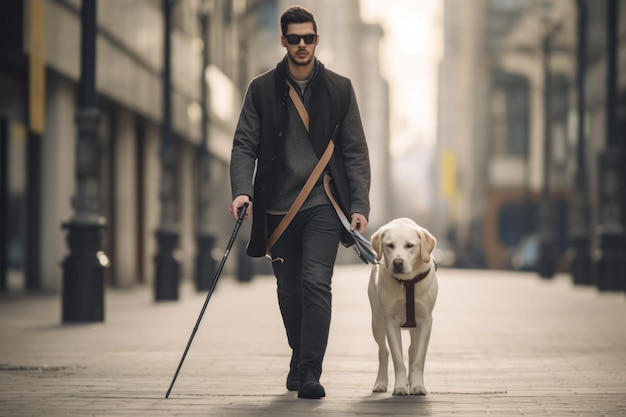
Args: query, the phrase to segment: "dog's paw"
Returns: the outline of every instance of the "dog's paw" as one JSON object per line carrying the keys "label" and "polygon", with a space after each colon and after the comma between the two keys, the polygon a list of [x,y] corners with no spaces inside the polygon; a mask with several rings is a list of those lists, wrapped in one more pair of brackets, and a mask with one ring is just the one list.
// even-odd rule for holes
{"label": "dog's paw", "polygon": [[425,395],[428,393],[427,392],[426,388],[422,385],[416,385],[410,387],[410,394],[413,395]]}
{"label": "dog's paw", "polygon": [[396,385],[394,388],[393,393],[394,396],[398,396],[409,395],[409,387],[408,385],[400,386]]}
{"label": "dog's paw", "polygon": [[381,381],[377,380],[374,385],[372,392],[386,392],[387,390],[388,382],[386,381]]}

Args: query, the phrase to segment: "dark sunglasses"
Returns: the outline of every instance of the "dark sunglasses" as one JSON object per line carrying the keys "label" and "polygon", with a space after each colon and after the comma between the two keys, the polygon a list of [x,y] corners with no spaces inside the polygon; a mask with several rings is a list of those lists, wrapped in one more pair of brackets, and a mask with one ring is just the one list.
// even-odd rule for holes
{"label": "dark sunglasses", "polygon": [[303,39],[306,45],[307,44],[311,44],[315,43],[317,39],[317,35],[315,34],[300,35],[292,34],[287,34],[289,35],[284,35],[284,37],[289,45],[296,45],[300,44],[300,40]]}

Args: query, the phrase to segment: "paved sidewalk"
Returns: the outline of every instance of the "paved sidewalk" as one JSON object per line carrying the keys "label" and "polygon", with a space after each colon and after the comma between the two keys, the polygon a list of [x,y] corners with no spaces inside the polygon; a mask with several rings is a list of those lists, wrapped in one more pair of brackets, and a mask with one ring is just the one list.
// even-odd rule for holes
{"label": "paved sidewalk", "polygon": [[150,287],[127,290],[107,290],[105,323],[60,325],[60,296],[0,296],[0,416],[114,415],[119,416],[354,416],[626,416],[626,298],[623,293],[599,293],[593,288],[574,288],[566,277],[542,282],[535,274],[439,269],[440,287],[425,375],[428,396],[393,397],[390,393],[371,393],[377,367],[377,350],[370,331],[370,313],[366,292],[369,269],[361,265],[337,267],[334,283],[334,309],[330,340],[322,380],[328,396],[321,400],[301,400],[283,387],[290,357],[276,301],[274,279],[263,275],[244,285],[225,275],[219,282],[169,399],[164,398],[206,296],[184,285],[178,302],[154,303]]}

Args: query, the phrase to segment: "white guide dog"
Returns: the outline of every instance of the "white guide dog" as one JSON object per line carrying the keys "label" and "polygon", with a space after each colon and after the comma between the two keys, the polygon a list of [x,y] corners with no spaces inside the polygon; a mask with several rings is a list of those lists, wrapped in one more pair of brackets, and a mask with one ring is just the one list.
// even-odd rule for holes
{"label": "white guide dog", "polygon": [[[438,289],[436,273],[436,265],[431,255],[436,245],[436,239],[426,230],[407,218],[398,218],[383,226],[372,235],[372,245],[377,255],[378,264],[372,267],[368,289],[368,294],[372,311],[372,329],[374,338],[378,346],[379,367],[377,377],[373,388],[373,392],[386,392],[388,385],[388,358],[387,339],[393,362],[395,378],[393,395],[423,395],[427,393],[423,379],[424,365],[432,327],[432,313],[436,300]],[[408,327],[411,342],[408,351],[408,379],[403,357],[401,327]],[[407,303],[407,291],[414,292],[414,309]]]}

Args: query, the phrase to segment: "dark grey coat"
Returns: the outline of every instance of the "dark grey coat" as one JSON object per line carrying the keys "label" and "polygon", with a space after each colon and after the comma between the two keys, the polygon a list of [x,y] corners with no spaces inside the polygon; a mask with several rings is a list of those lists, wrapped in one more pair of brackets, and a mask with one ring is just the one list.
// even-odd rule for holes
{"label": "dark grey coat", "polygon": [[[247,252],[251,256],[261,257],[266,254],[268,236],[266,214],[277,183],[280,165],[285,154],[285,142],[290,123],[299,122],[297,113],[292,110],[286,82],[286,60],[282,60],[274,69],[255,78],[249,86],[234,136],[230,169],[232,196],[247,195],[253,200],[252,229]],[[312,91],[309,103],[310,129],[310,140],[318,159],[323,153],[336,126],[340,126],[335,139],[336,150],[328,166],[333,179],[335,196],[349,219],[352,212],[369,216],[370,165],[367,145],[355,96],[350,80],[324,68],[319,62],[319,71],[309,85]],[[345,239],[343,244],[348,244],[350,239]]]}

